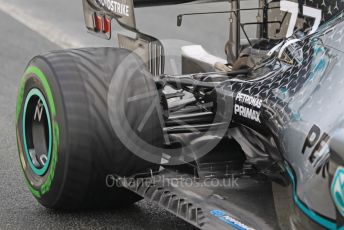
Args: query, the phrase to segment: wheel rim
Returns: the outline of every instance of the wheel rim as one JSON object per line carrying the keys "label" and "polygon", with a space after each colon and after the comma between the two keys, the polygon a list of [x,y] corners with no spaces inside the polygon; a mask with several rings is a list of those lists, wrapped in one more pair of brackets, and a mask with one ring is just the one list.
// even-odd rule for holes
{"label": "wheel rim", "polygon": [[39,176],[43,176],[47,171],[49,167],[50,163],[52,146],[52,133],[50,116],[49,109],[47,105],[46,101],[41,91],[36,88],[32,88],[29,92],[26,98],[24,106],[23,119],[23,132],[24,148],[30,167],[35,174]]}

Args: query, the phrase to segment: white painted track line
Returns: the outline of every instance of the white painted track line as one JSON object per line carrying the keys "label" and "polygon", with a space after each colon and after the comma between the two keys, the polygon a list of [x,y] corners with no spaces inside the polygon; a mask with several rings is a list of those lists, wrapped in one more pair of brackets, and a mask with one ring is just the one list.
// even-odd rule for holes
{"label": "white painted track line", "polygon": [[0,10],[9,15],[32,30],[36,32],[50,41],[55,44],[63,48],[69,48],[85,46],[79,40],[69,35],[59,28],[58,28],[53,24],[47,20],[42,20],[35,17],[29,14],[22,8],[18,6],[7,1],[1,1],[0,6]]}

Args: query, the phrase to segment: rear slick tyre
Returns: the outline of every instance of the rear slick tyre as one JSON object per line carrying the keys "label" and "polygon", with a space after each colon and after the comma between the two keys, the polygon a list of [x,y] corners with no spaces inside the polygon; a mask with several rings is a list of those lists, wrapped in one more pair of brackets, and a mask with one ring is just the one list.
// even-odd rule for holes
{"label": "rear slick tyre", "polygon": [[[132,204],[142,198],[123,188],[109,185],[106,180],[108,175],[113,174],[125,176],[157,170],[159,166],[138,157],[129,151],[116,135],[109,121],[107,100],[108,95],[121,97],[114,92],[108,93],[110,83],[118,78],[130,77],[133,82],[137,81],[144,82],[151,88],[154,83],[143,67],[141,59],[126,50],[113,48],[93,48],[85,49],[59,51],[36,57],[31,60],[21,81],[17,101],[16,126],[19,155],[24,174],[30,191],[43,206],[54,209],[67,209],[110,208]],[[149,133],[149,144],[159,146],[163,143],[162,128],[158,119],[159,113],[154,111],[148,125],[141,130],[141,134]],[[136,65],[129,68],[136,68],[132,76],[119,76],[114,74],[123,59],[127,58],[130,53],[135,60]],[[144,114],[137,112],[128,116],[128,122],[136,123],[143,118]],[[126,110],[131,111],[142,106],[145,102],[140,101],[126,104]],[[157,100],[158,93],[145,97],[146,103]],[[133,94],[138,90],[134,87],[129,86],[125,89]]]}

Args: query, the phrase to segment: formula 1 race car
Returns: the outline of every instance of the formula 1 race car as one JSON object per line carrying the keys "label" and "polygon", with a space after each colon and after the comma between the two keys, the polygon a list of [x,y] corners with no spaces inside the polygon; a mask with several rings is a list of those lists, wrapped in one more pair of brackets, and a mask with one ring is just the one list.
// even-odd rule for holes
{"label": "formula 1 race car", "polygon": [[[95,208],[112,208],[131,204],[143,198],[152,201],[198,228],[209,229],[344,229],[344,74],[344,42],[344,2],[319,0],[257,0],[257,7],[247,8],[239,7],[244,1],[230,0],[230,11],[188,13],[177,16],[177,23],[180,27],[184,17],[197,14],[223,13],[230,16],[230,38],[225,46],[226,60],[212,55],[198,45],[182,46],[181,74],[168,74],[165,70],[167,55],[162,41],[137,29],[134,12],[135,7],[214,2],[219,1],[165,0],[83,0],[85,23],[89,32],[107,39],[111,37],[111,21],[115,20],[124,28],[132,32],[133,36],[118,34],[119,48],[94,48],[57,51],[35,57],[30,62],[20,83],[17,105],[16,126],[19,156],[29,189],[38,201],[47,208],[72,210]],[[253,13],[257,17],[255,22],[242,22],[242,18]],[[248,31],[247,26],[254,26],[254,33]]]}

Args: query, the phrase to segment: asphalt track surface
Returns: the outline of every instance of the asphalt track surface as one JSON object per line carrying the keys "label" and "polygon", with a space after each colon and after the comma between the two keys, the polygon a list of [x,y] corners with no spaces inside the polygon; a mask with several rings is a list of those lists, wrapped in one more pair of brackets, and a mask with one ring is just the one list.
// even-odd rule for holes
{"label": "asphalt track surface", "polygon": [[[47,210],[39,205],[26,187],[18,158],[15,134],[15,108],[18,85],[22,74],[29,60],[35,55],[62,48],[97,46],[112,46],[116,43],[115,39],[108,41],[101,40],[86,33],[83,23],[81,1],[69,0],[14,0],[8,1],[0,0],[0,229],[129,229],[192,229],[193,227],[152,203],[146,201],[142,201],[127,208],[116,210],[104,210],[89,212],[74,212],[70,213]],[[196,19],[186,18],[184,27],[176,28],[176,15],[180,13],[204,10],[223,10],[224,4],[216,6],[208,3],[206,7],[201,6],[169,7],[149,9],[140,9],[137,14],[138,25],[141,30],[164,39],[181,39],[201,44],[215,53],[223,56],[223,45],[228,36],[226,29],[228,18],[222,14],[215,17],[205,16]],[[123,30],[114,25],[115,30]]]}

